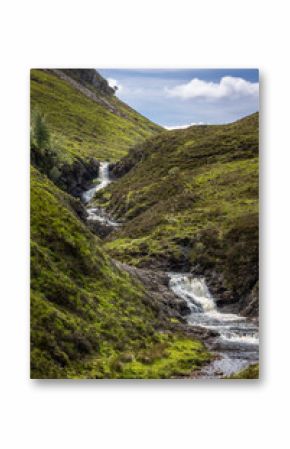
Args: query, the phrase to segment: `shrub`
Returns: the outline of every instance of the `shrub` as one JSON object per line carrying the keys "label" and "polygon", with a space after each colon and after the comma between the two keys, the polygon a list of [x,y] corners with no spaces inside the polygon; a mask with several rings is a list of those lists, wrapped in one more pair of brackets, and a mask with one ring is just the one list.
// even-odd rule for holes
{"label": "shrub", "polygon": [[40,149],[48,148],[49,147],[50,139],[50,135],[46,120],[44,115],[38,112],[37,112],[34,119],[32,127],[34,141],[37,148]]}

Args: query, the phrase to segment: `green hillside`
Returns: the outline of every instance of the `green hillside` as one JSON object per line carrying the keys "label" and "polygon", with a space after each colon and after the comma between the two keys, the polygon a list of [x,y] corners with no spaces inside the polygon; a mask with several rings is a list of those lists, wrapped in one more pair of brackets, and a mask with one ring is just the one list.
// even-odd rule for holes
{"label": "green hillside", "polygon": [[[160,128],[119,100],[109,89],[106,80],[102,79],[100,87],[96,87],[89,81],[78,83],[78,73],[85,73],[95,72],[89,69],[83,70],[41,70],[33,69],[31,73],[31,110],[33,115],[36,111],[45,114],[48,126],[52,134],[52,146],[60,161],[65,161],[70,163],[77,158],[86,159],[92,157],[97,159],[114,161],[127,154],[129,147],[140,142],[160,130]],[[85,93],[91,93],[91,99],[78,89],[83,89]],[[96,75],[101,79],[100,75]]]}
{"label": "green hillside", "polygon": [[78,201],[56,187],[48,178],[32,167],[31,178],[31,378],[120,378],[124,377],[155,378],[177,376],[188,374],[210,358],[202,343],[178,334],[172,335],[167,329],[166,319],[161,320],[158,308],[146,293],[143,286],[132,278],[128,273],[117,268],[101,247],[101,241],[91,233],[75,212],[78,208]]}
{"label": "green hillside", "polygon": [[[100,239],[91,233],[83,220],[84,210],[79,201],[63,191],[67,191],[77,196],[85,189],[86,182],[98,175],[98,161],[106,159],[112,161],[128,153],[129,147],[160,131],[158,127],[118,100],[105,80],[94,71],[88,69],[55,71],[31,70],[31,110],[32,114],[31,143],[31,160],[33,165],[31,173],[31,378],[165,378],[189,374],[210,358],[203,344],[179,332],[171,333],[172,324],[160,305],[140,281],[114,263],[102,248]],[[175,322],[179,322],[179,314],[174,312]]]}
{"label": "green hillside", "polygon": [[137,266],[153,266],[165,269],[193,270],[206,275],[209,284],[220,300],[229,303],[240,299],[240,307],[244,313],[257,315],[258,302],[258,113],[229,125],[195,126],[187,129],[167,132],[147,140],[144,144],[140,145],[115,167],[114,171],[117,175],[124,168],[134,166],[131,170],[104,192],[99,193],[96,201],[109,209],[117,219],[124,221],[122,229],[109,237],[106,247],[114,257]]}
{"label": "green hillside", "polygon": [[[200,339],[207,341],[215,334],[210,330],[186,325],[184,317],[186,301],[176,297],[168,288],[167,270],[189,271],[206,276],[207,283],[221,305],[231,305],[239,298],[239,310],[246,315],[256,316],[258,308],[258,113],[230,125],[216,126],[195,126],[185,130],[166,132],[120,101],[105,79],[92,69],[57,70],[31,70],[31,77],[31,378],[166,378],[190,376],[212,357]],[[110,160],[115,182],[99,193],[94,200],[122,222],[123,226],[103,240],[96,236],[86,222],[84,205],[77,199],[98,175],[101,160]]]}

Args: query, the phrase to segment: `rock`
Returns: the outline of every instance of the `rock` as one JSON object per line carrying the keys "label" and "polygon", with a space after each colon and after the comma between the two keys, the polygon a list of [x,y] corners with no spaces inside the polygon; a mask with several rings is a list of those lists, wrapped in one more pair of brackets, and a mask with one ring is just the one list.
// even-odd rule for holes
{"label": "rock", "polygon": [[96,220],[87,220],[87,224],[89,228],[93,233],[97,235],[101,238],[104,238],[108,236],[115,228],[112,226],[105,224],[102,223]]}
{"label": "rock", "polygon": [[42,173],[48,176],[58,187],[76,197],[80,197],[84,190],[88,190],[91,186],[92,182],[91,181],[98,176],[100,162],[93,158],[85,161],[76,158],[72,164],[65,163],[61,165],[58,160],[56,152],[50,149],[39,150],[33,147],[31,149],[31,163]]}
{"label": "rock", "polygon": [[189,314],[190,313],[190,309],[186,302],[180,298],[174,297],[174,299],[169,301],[170,307],[171,307],[179,312],[181,316],[185,316]]}
{"label": "rock", "polygon": [[141,356],[140,361],[145,364],[149,364],[151,363],[151,359],[149,357],[145,356],[143,357],[142,358]]}
{"label": "rock", "polygon": [[245,316],[256,317],[260,316],[259,315],[259,286],[258,281],[247,296],[243,298],[240,304],[240,313]]}
{"label": "rock", "polygon": [[119,161],[115,164],[110,164],[109,168],[110,174],[112,178],[119,178],[123,176],[129,172],[137,163],[145,158],[145,155],[142,150],[138,148],[134,148],[129,152],[128,156],[127,156]]}
{"label": "rock", "polygon": [[126,353],[121,355],[120,360],[121,362],[128,363],[134,361],[134,355],[130,353]]}
{"label": "rock", "polygon": [[61,69],[61,73],[62,72],[71,78],[72,78],[78,82],[84,87],[87,88],[89,84],[96,89],[101,93],[106,94],[111,96],[114,95],[115,91],[112,87],[110,87],[106,79],[105,79],[94,69]]}
{"label": "rock", "polygon": [[91,181],[98,176],[99,172],[99,162],[95,159],[91,158],[89,161],[85,162],[81,160],[77,160],[72,163],[74,164],[64,164],[61,168],[61,174],[57,181],[57,185],[58,185],[69,193],[76,197],[80,197],[82,195],[83,191],[88,190],[91,186]]}
{"label": "rock", "polygon": [[74,211],[81,220],[86,223],[87,213],[86,209],[85,208],[79,199],[73,198],[74,197],[69,197],[69,201],[70,205]]}
{"label": "rock", "polygon": [[191,312],[185,300],[177,297],[174,294],[168,287],[169,281],[168,275],[164,272],[138,268],[115,261],[116,265],[124,270],[128,271],[131,275],[144,285],[146,293],[143,301],[147,303],[158,312],[161,323],[166,321],[170,318],[177,318],[179,322],[184,322],[184,318],[182,318]]}

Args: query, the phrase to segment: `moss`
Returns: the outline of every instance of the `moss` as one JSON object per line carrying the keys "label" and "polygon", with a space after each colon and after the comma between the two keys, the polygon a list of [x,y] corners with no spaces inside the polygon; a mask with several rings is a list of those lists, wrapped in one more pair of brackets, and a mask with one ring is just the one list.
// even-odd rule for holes
{"label": "moss", "polygon": [[188,339],[175,337],[170,340],[163,339],[164,343],[159,350],[152,357],[150,352],[146,351],[138,355],[137,359],[124,364],[121,370],[120,377],[127,378],[147,378],[156,379],[161,378],[182,377],[189,376],[192,371],[198,369],[201,365],[210,360],[210,355],[205,349],[203,345],[199,342]]}
{"label": "moss", "polygon": [[252,365],[251,365],[245,369],[227,378],[228,379],[259,379],[259,364],[254,364]]}
{"label": "moss", "polygon": [[[117,268],[104,251],[100,240],[90,232],[75,214],[72,204],[75,200],[60,190],[47,178],[32,167],[31,176],[31,378],[107,378],[126,377],[127,373],[134,372],[133,361],[141,361],[141,357],[150,357],[152,371],[144,370],[142,377],[174,375],[183,373],[186,367],[190,365],[190,349],[192,353],[192,369],[198,366],[199,361],[207,360],[206,352],[200,343],[180,340],[160,333],[161,324],[156,309],[144,300],[144,288],[127,273]],[[157,362],[155,355],[159,344],[167,348],[160,355]],[[176,355],[180,344],[180,356]],[[159,359],[164,359],[164,365]]]}
{"label": "moss", "polygon": [[194,370],[198,370],[205,363],[211,361],[211,356],[202,343],[198,341],[183,337],[165,333],[161,334],[156,333],[155,336],[156,343],[148,347],[135,352],[131,352],[119,353],[112,351],[107,347],[105,351],[106,356],[101,358],[97,357],[89,361],[89,366],[85,366],[82,376],[86,378],[101,378],[105,377],[119,379],[166,379],[180,377],[188,377]]}

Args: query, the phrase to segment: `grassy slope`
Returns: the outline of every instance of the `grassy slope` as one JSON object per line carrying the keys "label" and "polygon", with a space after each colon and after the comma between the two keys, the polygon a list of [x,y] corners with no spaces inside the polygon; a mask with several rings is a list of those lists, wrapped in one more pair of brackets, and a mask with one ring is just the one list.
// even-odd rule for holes
{"label": "grassy slope", "polygon": [[85,378],[152,377],[156,378],[185,375],[210,357],[201,343],[182,336],[174,336],[158,330],[160,325],[156,311],[143,301],[145,291],[128,274],[117,269],[101,248],[100,242],[77,217],[72,209],[74,199],[60,190],[47,178],[32,167],[31,179],[31,378]]}
{"label": "grassy slope", "polygon": [[223,275],[223,287],[238,296],[247,294],[255,284],[258,278],[258,113],[232,124],[221,126],[196,126],[185,130],[173,131],[151,138],[139,148],[143,155],[142,160],[126,175],[104,192],[100,192],[97,201],[102,202],[118,217],[127,222],[118,233],[111,236],[107,246],[111,254],[123,261],[140,266],[153,263],[175,266],[197,266],[201,271],[214,270]]}
{"label": "grassy slope", "polygon": [[[53,149],[58,152],[59,160],[70,162],[77,157],[85,159],[92,157],[102,160],[114,161],[125,155],[129,147],[141,141],[159,131],[159,127],[124,104],[114,96],[108,96],[108,100],[123,116],[121,117],[111,112],[105,107],[88,98],[65,81],[60,79],[57,75],[40,70],[31,70],[31,111],[38,110],[46,115],[48,126],[53,135]],[[96,89],[92,89],[96,95]]]}
{"label": "grassy slope", "polygon": [[259,364],[254,364],[252,365],[251,365],[245,369],[240,371],[238,373],[231,375],[233,376],[228,377],[228,379],[259,379]]}
{"label": "grassy slope", "polygon": [[[160,322],[158,308],[145,297],[144,288],[127,274],[116,267],[102,249],[100,240],[89,231],[76,215],[74,211],[76,200],[56,187],[50,180],[36,169],[32,168],[31,179],[31,378],[167,378],[173,376],[187,375],[210,357],[201,343],[181,335],[173,335],[166,331],[166,321]],[[107,108],[93,101],[53,74],[34,69],[31,73],[31,99],[32,111],[38,110],[45,113],[49,130],[52,135],[51,149],[56,157],[56,167],[65,162],[72,163],[77,157],[87,161],[91,156],[98,159],[114,160],[127,153],[130,146],[159,131],[158,127],[112,96],[107,99],[122,116],[111,113]]]}

